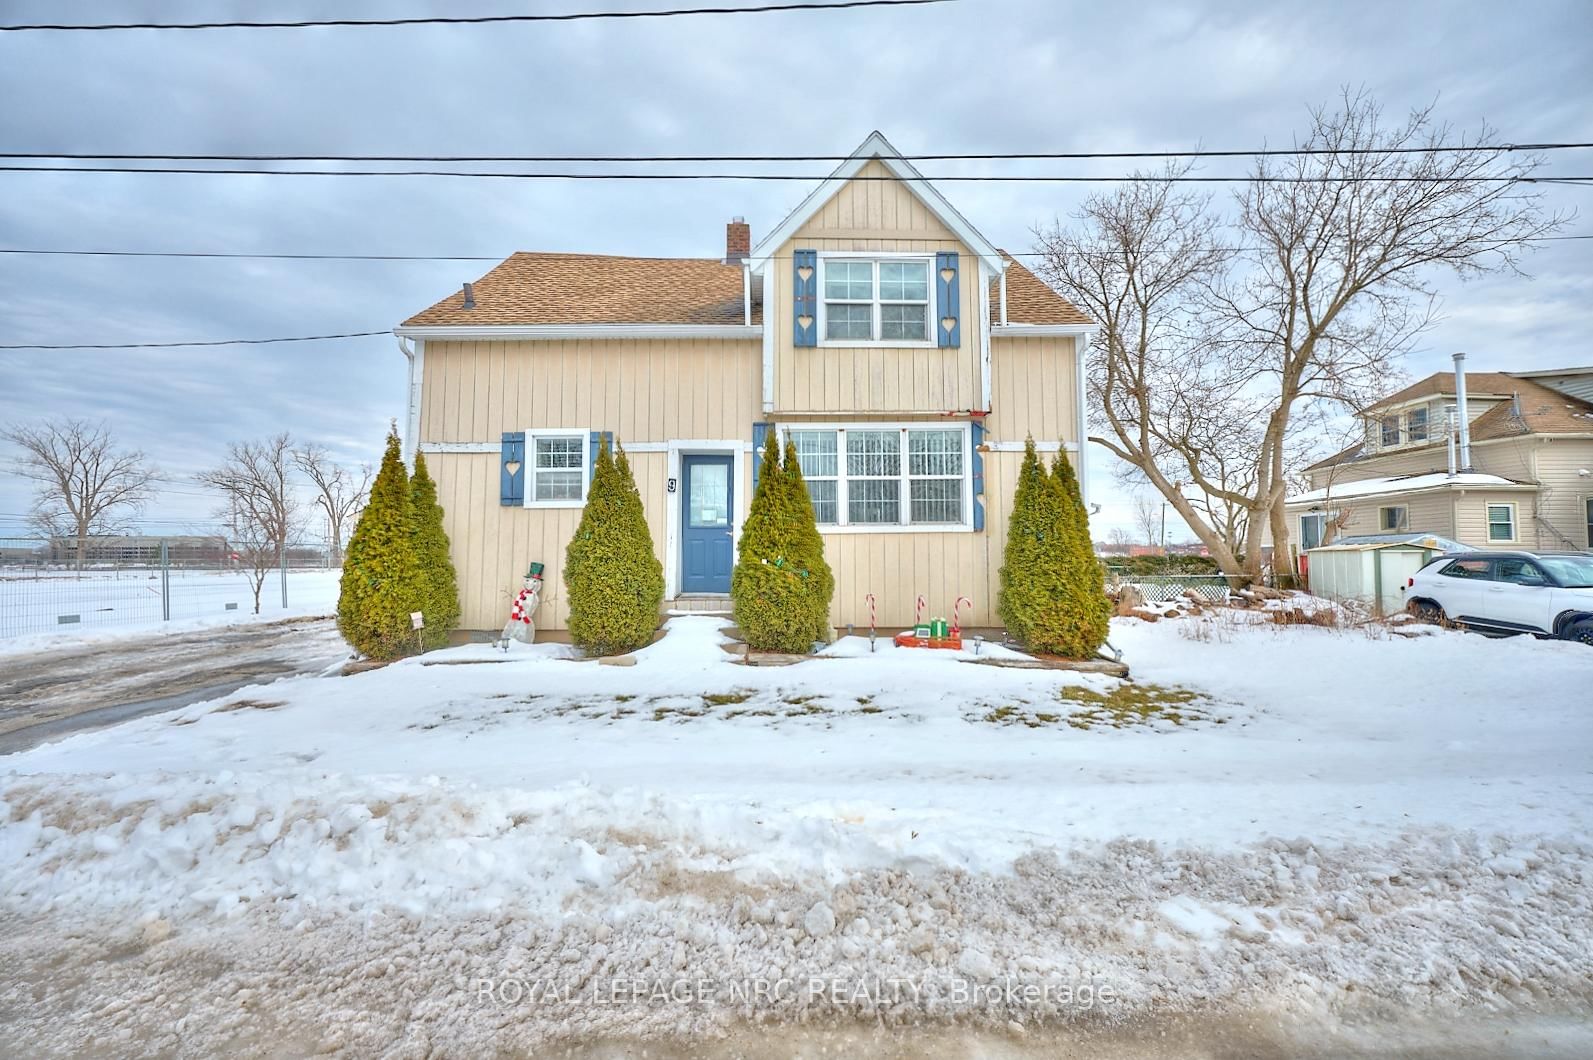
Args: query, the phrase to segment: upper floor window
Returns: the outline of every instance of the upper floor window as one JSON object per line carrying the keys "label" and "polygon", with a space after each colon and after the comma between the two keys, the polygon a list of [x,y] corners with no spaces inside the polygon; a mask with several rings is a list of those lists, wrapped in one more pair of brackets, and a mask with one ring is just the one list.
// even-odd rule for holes
{"label": "upper floor window", "polygon": [[1391,447],[1398,446],[1401,440],[1400,419],[1398,414],[1382,418],[1380,422],[1381,436],[1381,443],[1383,447]]}
{"label": "upper floor window", "polygon": [[930,342],[931,261],[926,258],[869,258],[824,255],[820,258],[821,332],[824,343],[877,343],[926,344]]}
{"label": "upper floor window", "polygon": [[1407,441],[1414,443],[1428,441],[1428,409],[1424,407],[1410,409],[1407,415],[1406,428]]}

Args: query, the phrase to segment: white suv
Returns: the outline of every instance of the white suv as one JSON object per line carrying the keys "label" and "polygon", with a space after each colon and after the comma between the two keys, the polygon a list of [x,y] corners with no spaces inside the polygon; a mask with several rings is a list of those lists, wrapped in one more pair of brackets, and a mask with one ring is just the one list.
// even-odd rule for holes
{"label": "white suv", "polygon": [[1431,621],[1444,621],[1490,633],[1528,633],[1593,644],[1593,554],[1569,552],[1472,552],[1447,554],[1427,565],[1409,579],[1405,591],[1408,611]]}

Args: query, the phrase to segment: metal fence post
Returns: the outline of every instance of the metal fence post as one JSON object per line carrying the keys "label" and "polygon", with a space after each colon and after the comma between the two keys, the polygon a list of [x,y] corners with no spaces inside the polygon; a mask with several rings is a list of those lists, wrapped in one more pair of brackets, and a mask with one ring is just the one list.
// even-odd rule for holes
{"label": "metal fence post", "polygon": [[279,550],[279,564],[282,608],[286,610],[288,606],[287,567],[286,547],[285,543]]}
{"label": "metal fence post", "polygon": [[159,555],[161,570],[161,586],[163,621],[170,621],[171,614],[170,585],[169,573],[170,573],[168,539],[161,538]]}

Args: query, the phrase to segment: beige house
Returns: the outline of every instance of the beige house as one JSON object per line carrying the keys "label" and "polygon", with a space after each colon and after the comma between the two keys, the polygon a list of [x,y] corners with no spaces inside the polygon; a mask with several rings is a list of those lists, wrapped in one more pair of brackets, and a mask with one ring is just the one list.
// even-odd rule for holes
{"label": "beige house", "polygon": [[1287,509],[1301,548],[1310,548],[1332,537],[1405,532],[1439,535],[1479,549],[1580,550],[1593,548],[1593,367],[1528,373],[1466,373],[1458,356],[1458,373],[1436,373],[1367,408],[1359,415],[1365,431],[1364,440],[1308,469],[1311,489],[1287,500]]}
{"label": "beige house", "polygon": [[396,329],[411,371],[406,448],[424,451],[446,510],[466,629],[500,629],[528,562],[543,562],[548,570],[538,626],[563,629],[568,615],[560,572],[600,440],[609,435],[629,453],[666,580],[667,609],[725,611],[737,539],[755,484],[757,451],[770,429],[791,437],[798,447],[836,582],[832,622],[867,626],[872,594],[881,627],[909,624],[921,593],[933,614],[950,615],[959,596],[965,625],[994,625],[1005,528],[1025,439],[1031,433],[1047,453],[1063,448],[1083,479],[1083,371],[1092,322],[986,239],[877,132],[758,244],[740,217],[728,224],[722,259],[668,259],[521,252]]}

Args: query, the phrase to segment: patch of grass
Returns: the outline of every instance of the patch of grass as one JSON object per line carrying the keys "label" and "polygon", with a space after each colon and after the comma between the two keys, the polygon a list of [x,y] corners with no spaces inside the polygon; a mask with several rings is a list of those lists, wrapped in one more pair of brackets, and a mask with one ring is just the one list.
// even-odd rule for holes
{"label": "patch of grass", "polygon": [[705,705],[712,707],[744,703],[752,697],[752,693],[748,691],[737,690],[729,693],[717,693],[705,694],[701,697]]}
{"label": "patch of grass", "polygon": [[883,713],[883,708],[872,704],[867,704],[859,708],[859,713],[866,714],[878,714]]}
{"label": "patch of grass", "polygon": [[626,703],[635,699],[636,697],[630,694],[621,694],[613,697],[614,701],[618,703]]}
{"label": "patch of grass", "polygon": [[1114,727],[1119,728],[1161,720],[1180,726],[1187,722],[1211,720],[1211,715],[1202,706],[1208,702],[1207,697],[1192,689],[1124,681],[1105,693],[1083,686],[1070,686],[1058,691],[1060,701],[1078,707],[1065,720],[1074,728]]}

